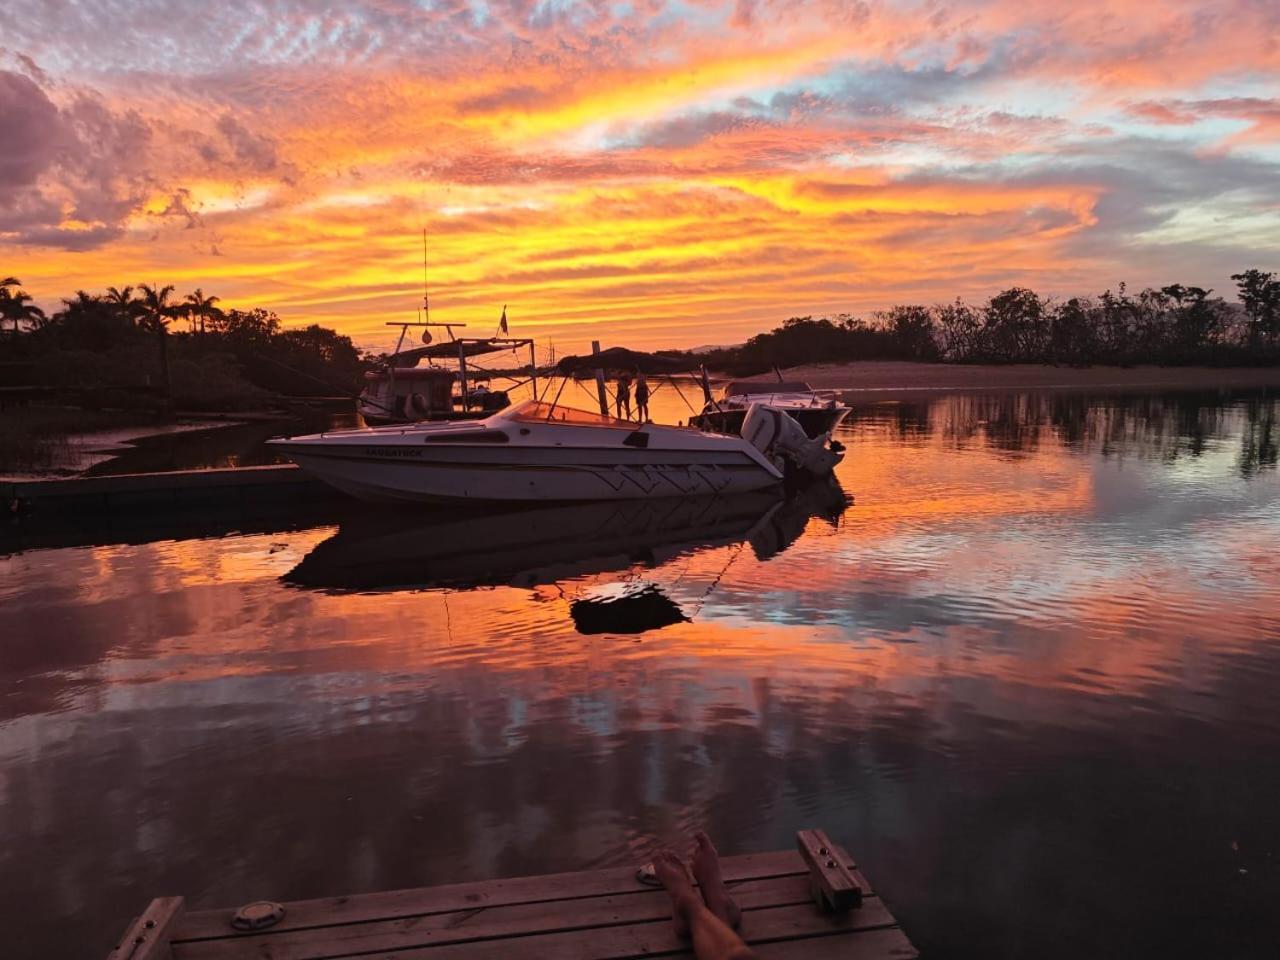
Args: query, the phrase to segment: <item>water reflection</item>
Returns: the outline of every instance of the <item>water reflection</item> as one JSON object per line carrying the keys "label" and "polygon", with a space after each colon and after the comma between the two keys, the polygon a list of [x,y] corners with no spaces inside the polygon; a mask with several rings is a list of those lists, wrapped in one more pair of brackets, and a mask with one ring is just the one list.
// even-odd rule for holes
{"label": "water reflection", "polygon": [[[0,908],[16,957],[100,956],[147,896],[182,891],[194,908],[638,861],[678,832],[704,824],[730,852],[789,847],[795,828],[819,823],[851,846],[925,952],[947,957],[1270,956],[1280,938],[1280,811],[1280,700],[1280,477],[1275,469],[1274,398],[1232,395],[1221,398],[939,398],[921,405],[873,405],[848,427],[839,488],[818,488],[808,500],[681,504],[666,518],[652,506],[621,516],[525,511],[498,516],[323,509],[309,519],[167,527],[154,517],[139,537],[118,517],[42,542],[38,529],[11,536],[0,566],[0,875],[8,881]],[[599,606],[637,598],[645,609],[601,622]],[[1195,900],[1195,923],[1170,923],[1171,905]]]}
{"label": "water reflection", "polygon": [[1087,454],[1145,456],[1171,461],[1183,457],[1199,457],[1213,448],[1216,440],[1230,436],[1238,439],[1237,469],[1245,476],[1277,465],[1276,418],[1280,400],[1265,391],[1189,391],[1166,394],[1096,395],[1080,393],[968,394],[951,397],[889,402],[855,410],[848,421],[849,425],[890,423],[899,439],[920,442],[937,435],[959,448],[976,443],[1012,454],[1034,453],[1044,443]]}
{"label": "water reflection", "polygon": [[[661,584],[642,575],[716,547],[748,543],[759,560],[776,556],[797,540],[813,517],[834,525],[851,501],[832,479],[785,493],[770,491],[734,495],[551,506],[506,510],[472,508],[403,513],[385,509],[354,513],[280,579],[290,585],[333,592],[504,586],[528,588],[573,582],[561,592],[570,597],[570,617],[581,633],[638,633],[689,620],[679,604],[664,593]],[[613,582],[617,574],[628,574],[628,580]]]}
{"label": "water reflection", "polygon": [[788,497],[771,491],[734,495],[548,506],[500,511],[471,508],[409,513],[381,510],[361,513],[343,522],[335,534],[312,549],[300,563],[281,578],[288,584],[332,591],[504,585],[531,587],[571,577],[626,569],[636,564],[654,567],[711,546],[748,541],[762,557],[778,553],[797,538],[812,515],[835,522],[849,502],[837,482],[814,483]]}
{"label": "water reflection", "polygon": [[265,441],[274,436],[356,427],[361,423],[352,403],[338,410],[304,409],[296,411],[291,415],[262,420],[254,419],[229,425],[212,422],[203,430],[143,437],[134,441],[120,453],[84,472],[90,476],[265,465],[286,462],[274,448],[266,446]]}

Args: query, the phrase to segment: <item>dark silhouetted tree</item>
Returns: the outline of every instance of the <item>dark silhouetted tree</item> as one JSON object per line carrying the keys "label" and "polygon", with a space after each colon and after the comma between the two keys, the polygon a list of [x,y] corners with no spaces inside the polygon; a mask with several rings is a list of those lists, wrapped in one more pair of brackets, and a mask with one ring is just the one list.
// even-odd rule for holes
{"label": "dark silhouetted tree", "polygon": [[901,305],[876,314],[876,319],[884,330],[889,334],[900,359],[932,362],[940,359],[939,345],[935,337],[935,324],[930,309],[921,305]]}
{"label": "dark silhouetted tree", "polygon": [[13,324],[13,333],[15,337],[20,331],[21,324],[25,322],[32,325],[38,325],[46,319],[44,311],[33,303],[33,299],[29,294],[19,288],[22,282],[15,277],[5,277],[0,280],[0,327],[4,320],[11,320]]}
{"label": "dark silhouetted tree", "polygon": [[1280,334],[1280,283],[1274,274],[1254,269],[1250,269],[1230,277],[1237,282],[1239,299],[1249,319],[1249,340],[1251,344],[1274,343]]}
{"label": "dark silhouetted tree", "polygon": [[196,329],[198,319],[198,328],[201,335],[206,332],[205,324],[207,319],[213,318],[220,312],[216,305],[220,298],[213,296],[206,297],[200,287],[193,292],[183,300],[182,308],[191,324],[193,333]]}
{"label": "dark silhouetted tree", "polygon": [[172,389],[170,374],[168,351],[168,326],[176,316],[179,308],[168,300],[174,289],[173,285],[166,285],[162,287],[144,285],[140,285],[141,297],[140,316],[146,328],[157,334],[160,345],[161,379],[164,392],[166,410],[171,403]]}

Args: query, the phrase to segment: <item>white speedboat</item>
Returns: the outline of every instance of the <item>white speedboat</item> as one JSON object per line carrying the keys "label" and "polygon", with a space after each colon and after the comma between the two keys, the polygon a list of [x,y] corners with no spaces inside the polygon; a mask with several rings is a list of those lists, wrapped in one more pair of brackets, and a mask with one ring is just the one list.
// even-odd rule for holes
{"label": "white speedboat", "polygon": [[724,384],[715,400],[709,399],[701,413],[690,418],[690,424],[702,429],[725,433],[740,433],[744,417],[752,404],[762,404],[782,411],[800,424],[810,438],[818,438],[830,434],[851,410],[832,397],[819,394],[804,381],[774,381],[734,380]]}
{"label": "white speedboat", "polygon": [[364,499],[400,501],[473,501],[512,502],[617,500],[702,494],[728,494],[764,489],[780,483],[789,469],[819,475],[830,472],[842,456],[823,441],[810,441],[797,424],[776,411],[757,406],[747,413],[741,436],[706,433],[692,428],[636,423],[538,401],[528,401],[479,420],[464,422],[429,422],[310,435],[269,441],[298,465],[338,489]]}

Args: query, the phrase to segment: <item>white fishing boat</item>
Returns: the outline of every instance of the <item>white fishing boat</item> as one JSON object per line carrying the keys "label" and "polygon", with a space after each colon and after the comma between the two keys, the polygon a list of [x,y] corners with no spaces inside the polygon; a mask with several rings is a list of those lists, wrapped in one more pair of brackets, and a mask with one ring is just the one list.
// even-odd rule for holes
{"label": "white fishing boat", "polygon": [[[525,386],[536,394],[538,378],[534,340],[530,338],[456,336],[453,329],[467,326],[459,323],[401,322],[386,325],[401,327],[399,343],[382,366],[365,372],[365,384],[358,400],[358,410],[365,422],[371,425],[410,423],[425,420],[474,420],[509,405],[509,394]],[[421,328],[427,345],[406,350],[402,348],[409,328]],[[444,328],[448,337],[432,343],[431,328]],[[503,365],[495,369],[481,360],[499,359]]]}
{"label": "white fishing boat", "polygon": [[814,390],[805,381],[784,381],[732,380],[722,386],[717,396],[708,400],[701,413],[690,418],[690,423],[702,429],[727,433],[739,433],[748,409],[754,404],[762,404],[783,412],[800,424],[811,439],[831,434],[851,410],[829,394],[825,396]]}
{"label": "white fishing boat", "polygon": [[268,441],[300,466],[336,488],[364,499],[399,501],[483,501],[488,502],[591,501],[748,492],[776,486],[792,470],[814,475],[828,474],[843,456],[823,440],[810,440],[795,422],[778,411],[758,405],[746,412],[741,436],[709,433],[692,428],[639,423],[534,400],[468,422],[428,422],[318,434]]}

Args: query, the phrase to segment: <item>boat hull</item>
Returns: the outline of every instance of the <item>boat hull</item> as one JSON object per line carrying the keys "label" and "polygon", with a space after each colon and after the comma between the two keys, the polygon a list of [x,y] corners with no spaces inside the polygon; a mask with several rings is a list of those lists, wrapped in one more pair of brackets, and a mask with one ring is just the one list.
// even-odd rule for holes
{"label": "boat hull", "polygon": [[517,457],[509,456],[510,448],[485,449],[460,445],[414,445],[355,448],[349,445],[284,444],[282,451],[301,467],[338,490],[365,500],[404,502],[512,502],[517,503],[624,500],[657,497],[744,493],[778,486],[779,478],[745,455],[727,450],[712,454],[668,449],[608,450],[521,447]]}

